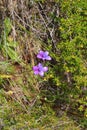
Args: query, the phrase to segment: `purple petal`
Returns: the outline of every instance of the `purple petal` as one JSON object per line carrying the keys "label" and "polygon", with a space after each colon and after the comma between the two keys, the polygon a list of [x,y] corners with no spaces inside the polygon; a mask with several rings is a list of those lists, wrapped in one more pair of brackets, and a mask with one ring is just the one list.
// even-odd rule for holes
{"label": "purple petal", "polygon": [[45,72],[49,71],[48,70],[48,67],[44,67],[43,70]]}
{"label": "purple petal", "polygon": [[52,57],[48,56],[47,55],[46,60],[51,60],[51,58]]}
{"label": "purple petal", "polygon": [[42,59],[42,57],[39,53],[37,56],[37,58]]}
{"label": "purple petal", "polygon": [[33,69],[35,71],[39,70],[38,69],[38,66],[34,66]]}
{"label": "purple petal", "polygon": [[34,66],[33,69],[35,75],[38,75],[39,71],[38,70],[38,66]]}
{"label": "purple petal", "polygon": [[39,54],[43,54],[45,52],[41,50],[40,52],[39,50]]}
{"label": "purple petal", "polygon": [[38,69],[40,71],[38,72],[43,71],[43,66],[40,62],[38,65]]}
{"label": "purple petal", "polygon": [[39,62],[38,67],[44,68],[42,67],[44,66],[40,63]]}
{"label": "purple petal", "polygon": [[45,60],[46,58],[47,57],[42,57],[42,60]]}
{"label": "purple petal", "polygon": [[40,71],[39,74],[40,76],[44,76],[44,72],[42,71]]}
{"label": "purple petal", "polygon": [[39,74],[39,71],[34,71],[34,74],[37,75]]}
{"label": "purple petal", "polygon": [[44,52],[45,56],[48,56],[49,52],[47,51]]}
{"label": "purple petal", "polygon": [[44,53],[45,52],[41,51],[37,54],[37,58],[42,59],[42,58],[44,54]]}

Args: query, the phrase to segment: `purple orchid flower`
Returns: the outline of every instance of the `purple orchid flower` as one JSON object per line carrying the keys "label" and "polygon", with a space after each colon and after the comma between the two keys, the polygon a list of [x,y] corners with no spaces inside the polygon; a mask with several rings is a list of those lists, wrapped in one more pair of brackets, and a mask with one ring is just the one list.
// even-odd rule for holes
{"label": "purple orchid flower", "polygon": [[47,51],[43,52],[45,51],[40,51],[37,56],[37,58],[44,60],[51,60],[51,58],[48,54],[50,53]]}
{"label": "purple orchid flower", "polygon": [[44,76],[44,72],[47,72],[48,71],[48,67],[43,67],[43,66],[40,62],[38,65],[33,67],[34,74],[37,75]]}

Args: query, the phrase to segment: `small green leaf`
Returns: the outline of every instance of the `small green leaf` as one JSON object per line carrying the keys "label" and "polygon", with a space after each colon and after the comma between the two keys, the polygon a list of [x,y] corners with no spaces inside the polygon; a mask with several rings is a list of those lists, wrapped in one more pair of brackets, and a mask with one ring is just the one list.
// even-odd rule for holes
{"label": "small green leaf", "polygon": [[11,20],[8,18],[6,18],[4,22],[5,30],[6,35],[7,37],[10,32],[12,27],[12,25]]}

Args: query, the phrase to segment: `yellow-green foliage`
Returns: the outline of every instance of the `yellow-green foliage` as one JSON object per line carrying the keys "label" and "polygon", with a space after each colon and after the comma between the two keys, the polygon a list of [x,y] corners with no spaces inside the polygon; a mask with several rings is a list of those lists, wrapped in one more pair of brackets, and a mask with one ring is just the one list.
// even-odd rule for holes
{"label": "yellow-green foliage", "polygon": [[49,79],[49,81],[61,91],[61,93],[59,91],[55,97],[56,99],[60,101],[62,97],[62,100],[68,103],[70,103],[70,107],[79,114],[81,114],[83,118],[82,121],[83,126],[87,126],[87,107],[87,62],[87,36],[86,32],[87,28],[87,13],[86,8],[87,10],[87,4],[85,0],[71,1],[72,0],[67,1],[61,1],[60,4],[60,17],[57,19],[55,16],[56,21],[59,25],[59,29],[57,30],[55,30],[59,32],[59,37],[60,39],[58,43],[57,42],[56,51],[58,52],[51,52],[52,46],[47,47],[50,52],[51,55],[55,61],[56,64],[52,63],[52,68],[51,68],[49,73],[45,79],[45,81]]}

